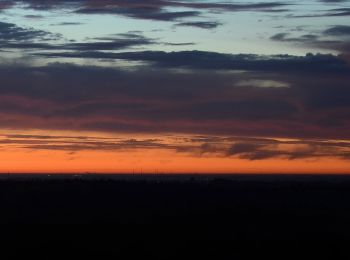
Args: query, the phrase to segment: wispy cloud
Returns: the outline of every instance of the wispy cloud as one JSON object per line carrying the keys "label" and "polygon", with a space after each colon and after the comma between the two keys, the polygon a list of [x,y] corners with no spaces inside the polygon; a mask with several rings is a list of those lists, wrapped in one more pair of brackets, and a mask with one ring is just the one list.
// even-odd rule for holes
{"label": "wispy cloud", "polygon": [[78,153],[82,151],[121,152],[140,150],[147,150],[151,149],[172,151],[178,153],[184,153],[196,157],[217,157],[221,158],[225,157],[238,158],[251,161],[277,158],[291,160],[302,160],[311,158],[336,157],[346,159],[350,158],[350,142],[345,142],[321,140],[290,140],[286,141],[268,138],[230,137],[202,136],[199,138],[195,136],[178,137],[167,137],[166,139],[134,138],[105,138],[90,136],[63,136],[31,135],[20,134],[16,135],[6,135],[0,136],[0,147],[5,146],[17,149],[34,150],[53,150],[64,151],[72,153]]}

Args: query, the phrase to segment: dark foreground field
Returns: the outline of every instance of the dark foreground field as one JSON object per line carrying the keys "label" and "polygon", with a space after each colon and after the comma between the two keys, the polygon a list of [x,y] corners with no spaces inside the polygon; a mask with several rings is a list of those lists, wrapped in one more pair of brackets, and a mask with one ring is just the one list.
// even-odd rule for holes
{"label": "dark foreground field", "polygon": [[[227,178],[221,177],[182,177],[162,178],[154,176],[147,178],[130,177],[126,178],[102,178],[77,176],[73,178],[5,178],[0,179],[0,222],[4,224],[0,236],[1,254],[8,255],[6,259],[21,256],[34,256],[45,259],[64,259],[71,255],[76,258],[91,257],[98,259],[115,259],[120,256],[124,259],[146,258],[161,259],[201,258],[206,257],[213,259],[243,259],[255,255],[262,256],[268,254],[287,259],[296,259],[307,256],[313,259],[320,256],[331,259],[340,254],[350,255],[346,242],[350,237],[350,178],[345,176],[305,176],[249,177],[239,176]],[[23,224],[44,224],[96,224],[98,225],[58,226],[19,225]]]}

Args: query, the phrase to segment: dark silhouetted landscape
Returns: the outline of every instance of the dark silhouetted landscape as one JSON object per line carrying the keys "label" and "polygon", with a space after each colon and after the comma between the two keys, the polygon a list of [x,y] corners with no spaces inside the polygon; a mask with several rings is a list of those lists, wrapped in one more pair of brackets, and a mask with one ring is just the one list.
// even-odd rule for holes
{"label": "dark silhouetted landscape", "polygon": [[[0,182],[0,221],[7,226],[1,236],[1,244],[6,245],[6,252],[20,256],[28,253],[41,257],[51,256],[48,259],[60,259],[69,255],[77,257],[104,257],[121,256],[125,259],[151,257],[155,259],[176,259],[188,257],[199,259],[208,256],[214,259],[231,259],[236,256],[240,259],[258,254],[271,254],[278,256],[282,251],[285,255],[284,259],[296,259],[305,248],[310,256],[332,256],[346,252],[343,242],[350,238],[350,176],[276,175],[234,175],[230,176],[200,175],[141,176],[123,175],[112,175],[40,176],[3,176]],[[57,226],[17,225],[20,224],[96,224],[98,225]]]}

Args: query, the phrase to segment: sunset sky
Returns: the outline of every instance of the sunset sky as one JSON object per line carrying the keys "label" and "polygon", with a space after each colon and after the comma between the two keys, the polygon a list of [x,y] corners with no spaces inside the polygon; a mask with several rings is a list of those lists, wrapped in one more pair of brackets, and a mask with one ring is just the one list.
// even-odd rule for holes
{"label": "sunset sky", "polygon": [[350,0],[273,1],[269,0],[236,1],[228,0],[30,0],[22,1],[0,0],[0,172],[43,173],[129,173],[133,172],[152,173],[350,173]]}

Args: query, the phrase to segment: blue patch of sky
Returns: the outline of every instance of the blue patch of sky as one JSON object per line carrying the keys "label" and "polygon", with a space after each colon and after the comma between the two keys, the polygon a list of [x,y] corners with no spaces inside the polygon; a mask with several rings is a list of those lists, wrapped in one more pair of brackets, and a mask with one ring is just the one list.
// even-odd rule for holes
{"label": "blue patch of sky", "polygon": [[[278,54],[283,53],[298,55],[303,55],[308,52],[331,52],[328,50],[324,50],[306,45],[272,41],[270,37],[278,33],[289,33],[295,37],[305,34],[320,33],[325,29],[331,26],[341,24],[349,24],[348,17],[291,18],[288,16],[315,14],[326,12],[332,8],[349,7],[349,2],[327,4],[309,0],[309,1],[287,1],[283,3],[291,4],[280,9],[291,9],[286,12],[257,12],[253,11],[219,12],[202,11],[202,16],[183,19],[180,21],[216,21],[223,24],[211,30],[184,26],[175,26],[179,21],[158,21],[135,19],[118,15],[75,14],[72,9],[43,11],[39,10],[33,10],[19,6],[6,11],[0,14],[3,21],[11,22],[23,27],[31,27],[56,33],[60,33],[64,36],[63,40],[74,40],[78,42],[86,41],[96,37],[103,37],[133,31],[142,32],[144,36],[157,40],[160,44],[136,47],[137,50],[160,50],[165,51],[196,50],[232,53]],[[171,8],[171,11],[178,11],[191,10],[187,8]],[[193,43],[196,45],[172,45],[167,43],[179,44],[184,43]],[[250,2],[262,3],[261,1],[255,0]],[[216,1],[201,1],[196,2],[218,2]],[[271,0],[267,0],[263,2],[276,2]],[[61,25],[64,23],[71,23],[71,25]],[[235,2],[236,3],[248,3],[246,2]]]}

